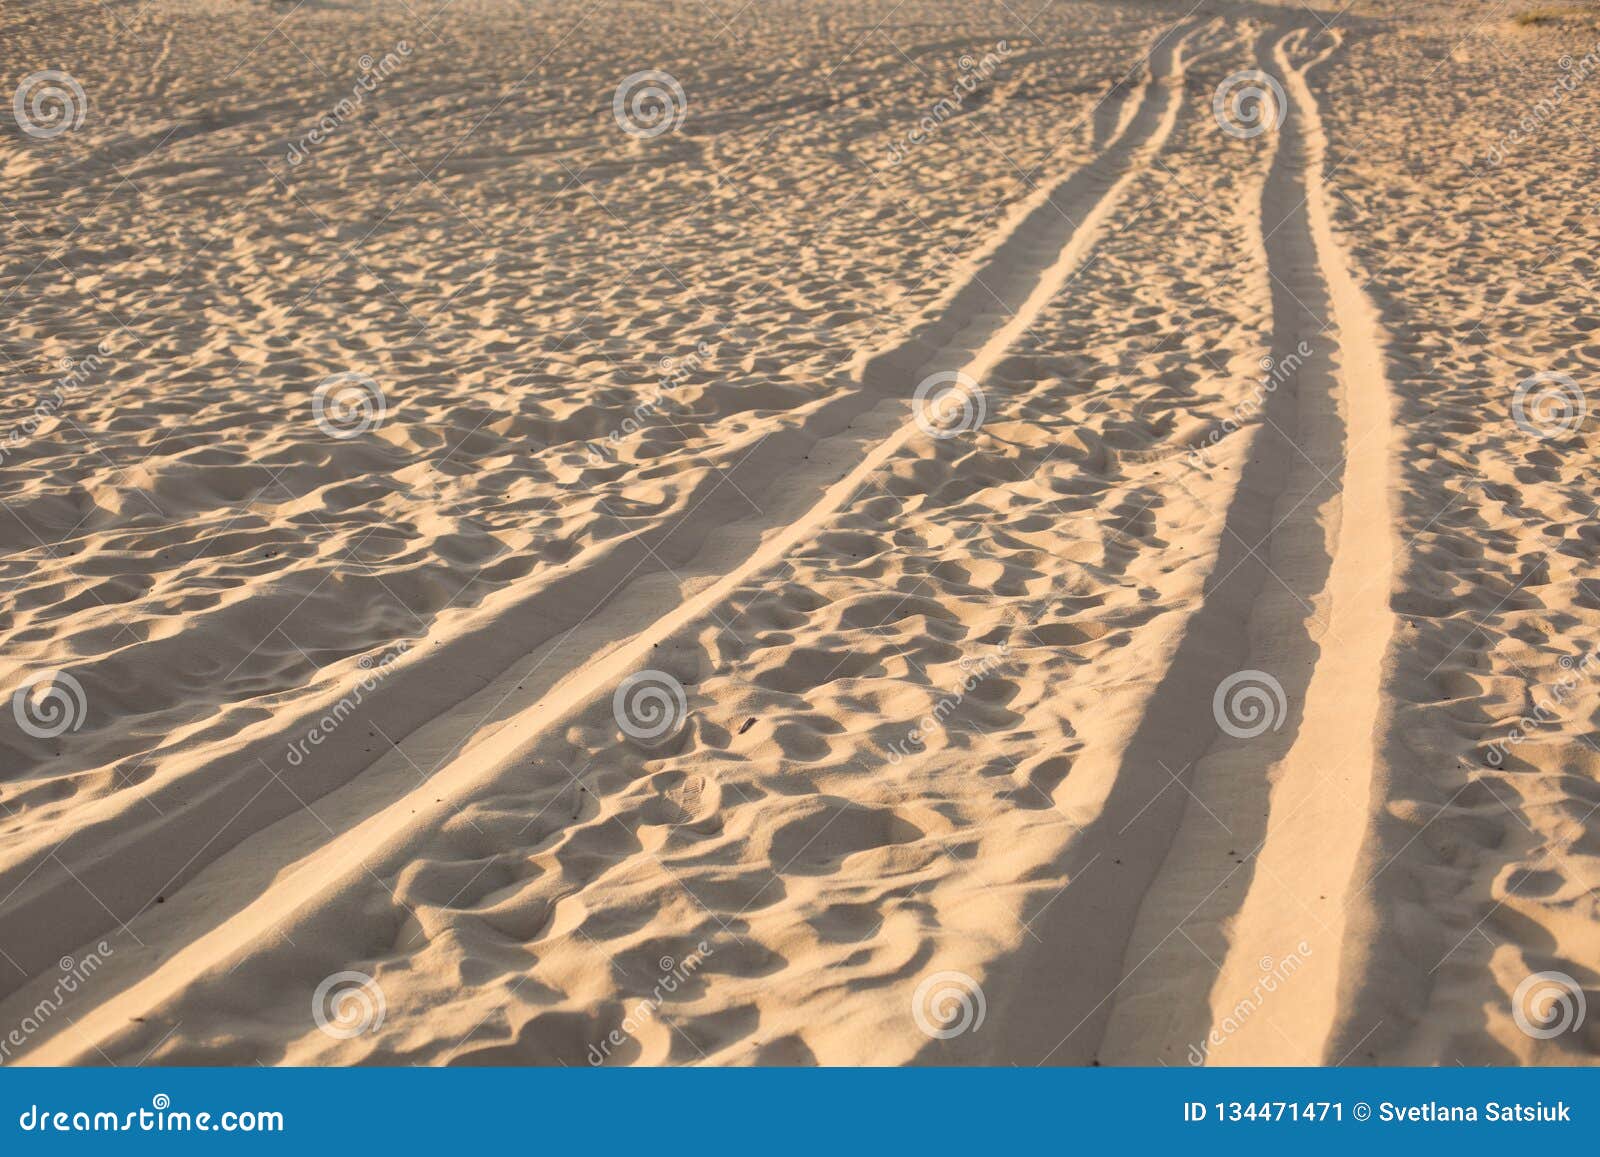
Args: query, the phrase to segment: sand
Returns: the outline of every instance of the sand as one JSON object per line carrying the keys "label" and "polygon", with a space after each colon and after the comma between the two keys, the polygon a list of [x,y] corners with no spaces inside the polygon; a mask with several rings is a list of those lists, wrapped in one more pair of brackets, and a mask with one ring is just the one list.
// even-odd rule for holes
{"label": "sand", "polygon": [[279,4],[115,1],[8,7],[0,31],[19,102],[0,139],[0,205],[7,217],[0,533],[7,547],[0,669],[0,1062],[30,1064],[1574,1064],[1598,1058],[1600,604],[1589,398],[1600,375],[1594,315],[1600,22],[1580,10],[1521,22],[1517,5],[1301,5],[964,2]]}

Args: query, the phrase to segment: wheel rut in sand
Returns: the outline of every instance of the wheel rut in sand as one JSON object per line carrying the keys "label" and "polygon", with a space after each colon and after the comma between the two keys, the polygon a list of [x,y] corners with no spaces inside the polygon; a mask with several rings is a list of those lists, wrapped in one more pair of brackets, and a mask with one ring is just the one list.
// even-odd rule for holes
{"label": "wheel rut in sand", "polygon": [[[1247,631],[1247,652],[1213,657],[1209,671],[1191,685],[1192,704],[1218,711],[1218,720],[1198,720],[1216,739],[1194,764],[1181,822],[1162,871],[1144,899],[1101,1053],[1111,1063],[1319,1064],[1340,1061],[1326,1054],[1341,1015],[1343,971],[1359,958],[1369,920],[1363,911],[1359,864],[1383,774],[1377,750],[1387,718],[1382,679],[1394,623],[1388,600],[1397,551],[1389,499],[1391,402],[1379,319],[1333,230],[1324,132],[1308,76],[1338,45],[1279,27],[1262,36],[1258,66],[1283,81],[1288,106],[1260,209],[1273,301],[1275,365],[1296,364],[1267,406],[1262,452],[1238,499],[1250,509],[1250,546],[1253,598],[1243,606],[1234,587],[1229,622]],[[1251,672],[1216,706],[1210,690],[1238,672]],[[1293,990],[1288,1000],[1262,999],[1276,990]]]}
{"label": "wheel rut in sand", "polygon": [[[1161,37],[1150,57],[1149,78],[1130,99],[1131,108],[1106,151],[1081,169],[1047,187],[1024,204],[1006,233],[932,316],[896,347],[862,362],[860,379],[884,401],[862,417],[860,431],[817,444],[803,486],[786,477],[791,499],[775,503],[766,518],[741,529],[760,546],[665,615],[659,615],[663,591],[657,587],[639,597],[657,618],[619,644],[615,625],[590,623],[562,640],[563,660],[550,662],[541,678],[512,689],[507,720],[498,730],[457,755],[419,789],[409,767],[387,782],[409,785],[410,792],[384,791],[371,775],[317,802],[317,823],[298,815],[265,834],[234,850],[226,877],[197,881],[207,896],[204,912],[192,905],[179,925],[180,893],[161,915],[141,921],[138,934],[153,946],[114,980],[123,989],[78,1023],[69,1043],[45,1043],[39,1055],[77,1053],[195,977],[237,955],[273,951],[273,930],[287,929],[344,886],[367,875],[373,863],[404,857],[407,846],[447,821],[455,802],[493,786],[544,736],[585,705],[608,695],[621,680],[648,661],[655,645],[713,612],[719,601],[751,574],[780,563],[897,451],[922,433],[903,400],[919,374],[956,369],[979,383],[1089,255],[1100,228],[1134,175],[1163,144],[1177,110],[1184,43],[1195,27],[1187,23]],[[613,649],[586,665],[570,656],[594,657],[610,645]],[[298,849],[288,861],[283,849]]]}

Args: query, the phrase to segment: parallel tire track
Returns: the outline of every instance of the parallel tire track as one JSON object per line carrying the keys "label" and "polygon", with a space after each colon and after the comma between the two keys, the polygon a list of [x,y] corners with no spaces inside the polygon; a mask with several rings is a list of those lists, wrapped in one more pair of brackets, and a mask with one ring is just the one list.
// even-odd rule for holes
{"label": "parallel tire track", "polygon": [[[339,705],[363,673],[355,667],[292,711],[273,712],[220,739],[211,727],[173,738],[151,758],[196,763],[202,774],[157,775],[73,813],[69,832],[42,831],[0,855],[0,935],[18,966],[0,971],[0,996],[6,996],[65,952],[133,919],[242,842],[384,763],[400,766],[387,805],[414,788],[418,773],[402,759],[372,760],[373,735],[429,752],[426,767],[457,756],[489,730],[524,718],[559,683],[604,650],[658,638],[708,609],[745,577],[783,556],[919,431],[904,405],[921,375],[953,367],[981,381],[1089,245],[1099,218],[1078,215],[1105,198],[1150,125],[1150,85],[1144,84],[1142,105],[1122,119],[1107,148],[1088,164],[1050,180],[1012,209],[995,236],[975,253],[950,288],[909,331],[855,357],[849,369],[856,386],[808,405],[782,432],[738,440],[657,526],[588,549],[551,577],[499,594],[443,638],[426,638],[386,669],[383,681],[362,702],[363,725],[332,729],[292,767],[284,762],[284,751]],[[693,602],[658,622],[663,579],[721,576]],[[1193,26],[1187,23],[1159,40],[1154,54],[1166,61]],[[431,721],[414,717],[418,701],[435,704]],[[86,890],[97,903],[77,903]]]}
{"label": "parallel tire track", "polygon": [[[1398,550],[1389,495],[1391,402],[1379,316],[1334,232],[1326,175],[1327,141],[1307,75],[1335,49],[1336,40],[1312,54],[1303,28],[1262,38],[1260,67],[1283,79],[1290,103],[1262,203],[1269,271],[1273,274],[1274,358],[1280,366],[1297,347],[1310,349],[1266,416],[1289,434],[1267,438],[1282,490],[1265,533],[1248,539],[1268,575],[1239,621],[1251,641],[1238,669],[1266,672],[1286,692],[1287,714],[1272,719],[1279,727],[1244,739],[1220,735],[1194,770],[1193,794],[1162,877],[1146,898],[1106,1043],[1107,1058],[1128,1063],[1316,1064],[1328,1062],[1327,1048],[1340,1016],[1343,973],[1367,939],[1358,865],[1384,779],[1378,738],[1389,723],[1383,676],[1393,629],[1388,590]],[[1291,1001],[1259,1002],[1263,976],[1294,991]],[[1221,661],[1191,693],[1207,691],[1235,669]]]}
{"label": "parallel tire track", "polygon": [[[280,841],[305,856],[297,864],[271,863],[259,837],[240,850],[249,867],[208,888],[206,906],[180,923],[172,911],[139,929],[157,948],[101,982],[124,988],[78,1021],[71,1032],[41,1043],[28,1059],[43,1064],[88,1055],[135,1016],[180,992],[194,977],[228,967],[228,961],[275,948],[262,942],[262,928],[293,938],[296,927],[323,911],[327,898],[364,883],[380,865],[402,861],[451,817],[460,801],[491,790],[518,771],[542,740],[649,660],[654,648],[708,616],[750,576],[783,563],[907,444],[926,434],[903,402],[919,375],[954,369],[980,384],[1082,265],[1126,189],[1163,146],[1181,107],[1184,53],[1197,24],[1183,21],[1160,38],[1149,57],[1149,76],[1105,151],[1087,165],[1043,188],[1020,208],[1008,230],[929,319],[895,347],[862,361],[857,379],[885,402],[858,418],[861,429],[880,438],[862,454],[863,432],[843,435],[812,448],[810,473],[783,477],[791,499],[767,510],[758,547],[717,578],[598,658],[586,639],[567,637],[567,670],[507,691],[503,727],[452,757],[425,784],[397,797],[375,798],[370,784],[357,783],[317,803],[330,837],[313,848],[302,837]],[[83,928],[71,936],[40,950],[49,958],[84,939]],[[826,485],[820,498],[799,506],[815,485]],[[641,600],[659,612],[659,593],[649,591]],[[160,931],[184,930],[166,944]]]}

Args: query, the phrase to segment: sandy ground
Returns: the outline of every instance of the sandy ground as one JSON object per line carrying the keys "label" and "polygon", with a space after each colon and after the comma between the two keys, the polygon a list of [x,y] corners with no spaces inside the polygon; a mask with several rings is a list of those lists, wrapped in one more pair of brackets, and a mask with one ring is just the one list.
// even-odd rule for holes
{"label": "sandy ground", "polygon": [[1600,598],[1592,454],[1600,374],[1596,289],[1600,21],[1580,11],[1518,21],[1519,5],[991,4],[958,0],[290,4],[23,0],[0,13],[11,117],[0,128],[3,617],[0,622],[0,1063],[1059,1064],[1577,1064],[1600,1057]]}

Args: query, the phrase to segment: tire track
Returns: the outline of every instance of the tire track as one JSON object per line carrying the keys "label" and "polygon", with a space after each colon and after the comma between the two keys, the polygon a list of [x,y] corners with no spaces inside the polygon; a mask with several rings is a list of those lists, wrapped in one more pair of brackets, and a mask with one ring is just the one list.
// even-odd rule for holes
{"label": "tire track", "polygon": [[1293,1000],[1273,1009],[1277,1025],[1257,1021],[1241,1034],[1240,1047],[1249,1063],[1340,1063],[1328,1050],[1344,1006],[1344,971],[1365,953],[1373,925],[1361,862],[1377,803],[1387,796],[1388,773],[1380,754],[1380,738],[1392,725],[1393,702],[1385,693],[1395,621],[1389,602],[1401,545],[1396,539],[1391,480],[1392,394],[1385,367],[1389,343],[1377,309],[1335,231],[1327,178],[1327,138],[1307,76],[1330,56],[1338,42],[1313,53],[1308,29],[1278,41],[1273,54],[1304,126],[1307,213],[1314,246],[1331,305],[1344,427],[1344,455],[1333,558],[1318,641],[1322,655],[1310,680],[1298,739],[1273,787],[1273,813],[1257,864],[1258,883],[1246,897],[1214,1004],[1225,1011],[1229,986],[1242,987],[1255,977],[1261,959],[1279,959],[1301,940],[1322,948],[1294,978]]}
{"label": "tire track", "polygon": [[[1328,1042],[1342,1012],[1341,965],[1367,938],[1358,866],[1383,776],[1376,738],[1387,725],[1389,707],[1383,695],[1385,660],[1393,629],[1388,592],[1396,551],[1389,494],[1391,405],[1380,322],[1333,230],[1326,175],[1326,138],[1307,75],[1337,48],[1336,39],[1311,52],[1309,30],[1277,28],[1261,38],[1259,65],[1284,80],[1289,106],[1261,206],[1264,242],[1273,283],[1275,363],[1306,350],[1267,417],[1295,435],[1267,439],[1284,487],[1265,536],[1251,540],[1268,574],[1247,614],[1250,648],[1239,669],[1262,673],[1284,691],[1282,712],[1268,703],[1269,722],[1245,737],[1221,736],[1196,766],[1190,803],[1161,878],[1146,898],[1106,1043],[1107,1058],[1126,1063],[1328,1064]],[[1193,693],[1203,700],[1232,670],[1219,663]],[[1293,992],[1287,1001],[1264,996],[1281,988]]]}
{"label": "tire track", "polygon": [[[592,547],[555,573],[486,601],[481,610],[413,645],[361,704],[365,725],[335,729],[291,767],[283,752],[340,705],[362,673],[352,667],[289,711],[272,712],[220,738],[209,725],[175,737],[150,759],[203,767],[200,774],[157,775],[72,813],[70,830],[42,829],[0,854],[0,940],[10,944],[18,968],[0,974],[0,997],[48,968],[63,952],[134,919],[242,842],[364,775],[385,778],[390,787],[365,805],[363,817],[415,790],[418,773],[407,758],[372,759],[374,733],[404,746],[426,768],[458,755],[487,731],[519,721],[563,678],[597,655],[653,629],[668,590],[680,576],[730,591],[738,578],[769,564],[813,527],[918,431],[904,403],[921,375],[953,367],[981,380],[1044,300],[1028,298],[1039,284],[1065,275],[1050,262],[1072,238],[1078,214],[1104,196],[1138,143],[1137,108],[1128,108],[1106,149],[1086,165],[1048,181],[1009,212],[996,235],[965,263],[947,293],[908,331],[852,359],[849,377],[857,385],[804,407],[788,429],[735,437],[722,456],[656,525]],[[1190,21],[1159,40],[1152,50],[1165,59],[1195,26]],[[1149,106],[1148,81],[1122,103]],[[414,718],[418,700],[436,704],[431,720]],[[702,590],[701,613],[716,602]],[[76,903],[85,890],[99,902]]]}
{"label": "tire track", "polygon": [[[407,790],[395,792],[371,775],[318,802],[315,824],[301,814],[268,833],[253,838],[196,883],[192,901],[181,895],[141,926],[141,938],[165,949],[119,955],[117,971],[104,980],[125,986],[57,1041],[45,1042],[30,1058],[44,1063],[81,1054],[126,1026],[129,1016],[176,996],[192,980],[259,951],[276,951],[279,937],[326,912],[330,897],[365,884],[376,866],[412,858],[418,846],[449,820],[459,801],[492,789],[525,768],[528,755],[547,736],[650,660],[653,649],[705,618],[750,575],[781,564],[902,448],[925,433],[903,400],[918,375],[956,371],[980,384],[1084,261],[1128,185],[1163,145],[1180,107],[1184,53],[1198,26],[1186,20],[1163,34],[1150,55],[1149,74],[1107,150],[1081,169],[1047,186],[1021,206],[1008,229],[932,316],[895,347],[862,360],[857,379],[883,401],[857,417],[855,431],[813,446],[808,469],[778,475],[783,493],[765,517],[741,528],[760,545],[662,616],[663,588],[642,591],[605,624],[591,623],[548,646],[540,662],[560,648],[567,662],[509,688],[495,710],[506,722],[457,754],[419,788],[413,771],[390,758]],[[417,755],[437,740],[424,727]]]}

